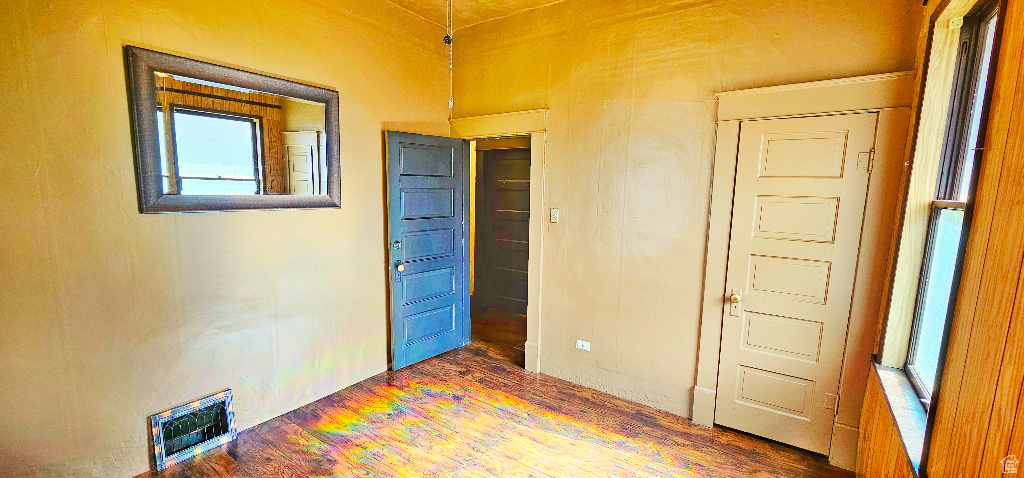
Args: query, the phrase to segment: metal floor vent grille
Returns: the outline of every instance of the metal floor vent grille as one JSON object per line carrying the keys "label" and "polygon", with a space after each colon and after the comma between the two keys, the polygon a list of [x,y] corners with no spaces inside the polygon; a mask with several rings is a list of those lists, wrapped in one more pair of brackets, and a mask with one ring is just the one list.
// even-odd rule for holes
{"label": "metal floor vent grille", "polygon": [[231,390],[225,390],[213,395],[149,416],[155,466],[158,471],[182,461],[200,454],[236,438],[237,434],[234,417],[232,395]]}

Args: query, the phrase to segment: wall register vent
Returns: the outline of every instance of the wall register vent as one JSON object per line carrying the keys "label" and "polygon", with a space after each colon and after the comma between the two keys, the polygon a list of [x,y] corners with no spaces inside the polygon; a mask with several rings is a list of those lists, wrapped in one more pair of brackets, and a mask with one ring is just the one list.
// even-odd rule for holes
{"label": "wall register vent", "polygon": [[228,389],[192,402],[176,407],[149,417],[155,467],[157,471],[163,470],[175,464],[201,454],[237,438],[233,407],[232,391]]}

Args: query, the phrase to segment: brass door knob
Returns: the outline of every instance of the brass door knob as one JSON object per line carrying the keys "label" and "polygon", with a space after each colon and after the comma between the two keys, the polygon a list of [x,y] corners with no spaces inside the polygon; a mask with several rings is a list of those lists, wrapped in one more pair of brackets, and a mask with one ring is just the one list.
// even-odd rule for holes
{"label": "brass door knob", "polygon": [[401,272],[405,270],[405,265],[403,264],[399,264],[396,266],[396,270],[399,272]]}
{"label": "brass door knob", "polygon": [[737,304],[739,303],[741,299],[739,295],[734,293],[729,296],[729,301],[732,303]]}

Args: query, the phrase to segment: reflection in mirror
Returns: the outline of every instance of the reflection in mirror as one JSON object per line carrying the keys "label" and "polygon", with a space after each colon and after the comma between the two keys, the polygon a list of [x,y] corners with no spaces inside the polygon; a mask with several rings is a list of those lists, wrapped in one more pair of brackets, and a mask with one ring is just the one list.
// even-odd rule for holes
{"label": "reflection in mirror", "polygon": [[164,195],[327,195],[327,167],[324,137],[326,110],[324,104],[156,71],[154,81],[157,102],[155,119],[159,146],[161,183]]}
{"label": "reflection in mirror", "polygon": [[336,208],[340,205],[339,96],[335,90],[221,65],[131,46],[125,46],[126,76],[129,89],[140,211],[144,213],[291,208]]}

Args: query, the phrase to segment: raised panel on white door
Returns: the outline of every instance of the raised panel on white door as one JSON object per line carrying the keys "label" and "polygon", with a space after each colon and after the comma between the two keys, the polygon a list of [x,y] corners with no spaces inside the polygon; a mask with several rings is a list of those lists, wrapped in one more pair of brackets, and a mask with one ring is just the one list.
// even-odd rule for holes
{"label": "raised panel on white door", "polygon": [[817,362],[820,355],[823,323],[811,320],[804,320],[751,312],[746,312],[745,317],[745,327],[744,340],[741,348],[749,350],[771,354],[778,354],[789,357],[810,362]]}
{"label": "raised panel on white door", "polygon": [[811,406],[814,388],[814,383],[808,380],[742,366],[738,370],[736,398],[739,403],[760,407],[767,407],[805,420]]}
{"label": "raised panel on white door", "polygon": [[833,243],[835,238],[835,228],[839,205],[839,198],[809,197],[789,197],[770,195],[756,197],[756,213],[753,237],[757,238],[827,243]]}
{"label": "raised panel on white door", "polygon": [[312,155],[312,147],[299,147],[289,146],[290,158],[292,159],[290,162],[290,173],[306,174],[310,173],[311,169]]}
{"label": "raised panel on white door", "polygon": [[842,177],[848,136],[848,131],[835,131],[833,132],[784,133],[767,133],[762,136],[762,144],[759,177],[825,177],[838,178]]}
{"label": "raised panel on white door", "polygon": [[750,255],[750,284],[747,290],[751,293],[789,300],[822,304],[826,303],[830,273],[831,262],[825,261],[754,255]]}

